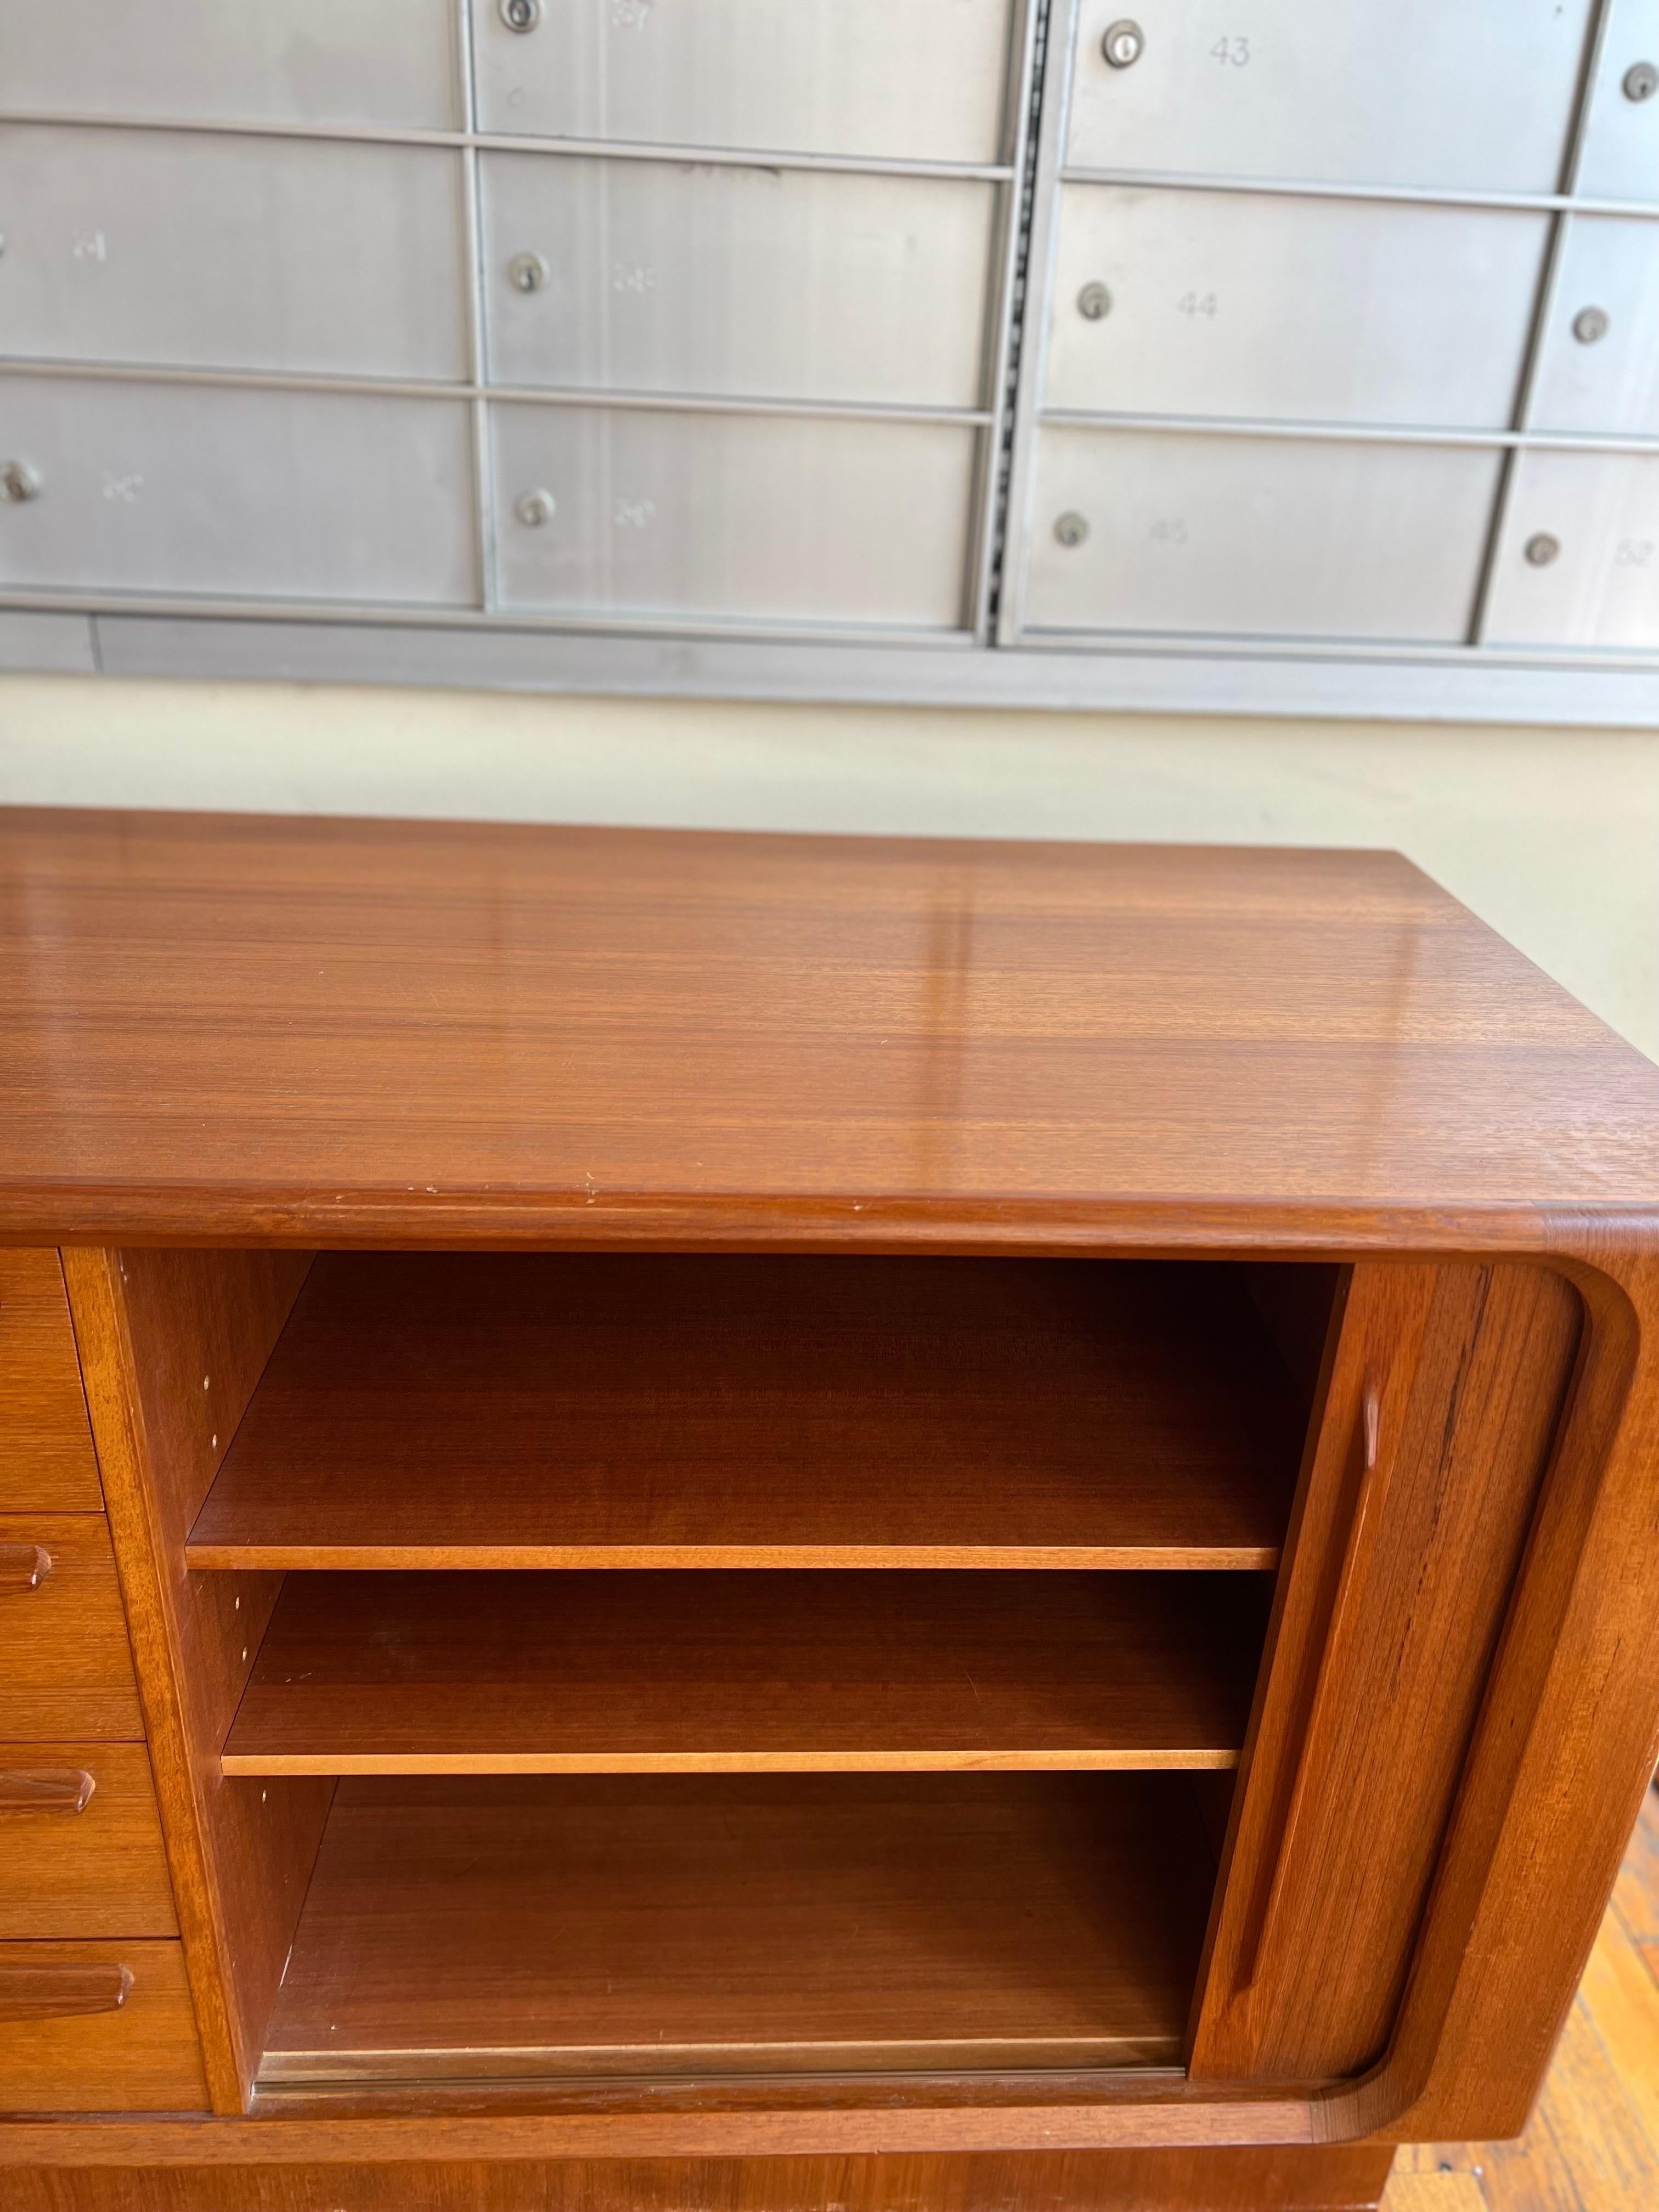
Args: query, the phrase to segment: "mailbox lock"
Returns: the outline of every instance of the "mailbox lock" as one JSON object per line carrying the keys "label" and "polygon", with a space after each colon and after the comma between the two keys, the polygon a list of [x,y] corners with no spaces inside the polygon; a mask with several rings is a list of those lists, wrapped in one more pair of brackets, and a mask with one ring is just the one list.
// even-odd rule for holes
{"label": "mailbox lock", "polygon": [[1089,525],[1083,514],[1069,510],[1059,516],[1054,524],[1054,533],[1057,541],[1063,548],[1073,549],[1081,545],[1089,535]]}
{"label": "mailbox lock", "polygon": [[521,494],[515,504],[515,513],[520,522],[526,527],[539,527],[551,520],[556,510],[556,503],[553,495],[543,488]]}
{"label": "mailbox lock", "polygon": [[1085,284],[1079,292],[1077,301],[1078,312],[1087,320],[1101,320],[1110,312],[1112,300],[1109,287],[1096,280]]}
{"label": "mailbox lock", "polygon": [[15,459],[0,463],[0,500],[9,503],[24,503],[40,495],[41,480],[38,471],[26,461]]}
{"label": "mailbox lock", "polygon": [[1583,308],[1574,318],[1571,327],[1573,336],[1580,343],[1587,345],[1597,343],[1607,335],[1609,326],[1609,317],[1604,310],[1594,306]]}
{"label": "mailbox lock", "polygon": [[1561,550],[1560,540],[1548,532],[1539,532],[1528,538],[1524,548],[1524,556],[1528,564],[1537,568],[1547,567],[1556,560]]}
{"label": "mailbox lock", "polygon": [[500,0],[500,13],[502,21],[510,30],[521,33],[532,30],[539,22],[542,14],[542,0]]}
{"label": "mailbox lock", "polygon": [[1145,43],[1144,33],[1139,23],[1130,19],[1119,19],[1108,27],[1102,39],[1102,51],[1106,62],[1115,70],[1130,67],[1141,58]]}
{"label": "mailbox lock", "polygon": [[514,256],[508,264],[507,273],[512,285],[521,293],[531,294],[538,290],[546,282],[549,273],[548,264],[539,253],[526,252]]}
{"label": "mailbox lock", "polygon": [[1659,69],[1652,62],[1644,61],[1632,64],[1626,71],[1622,80],[1622,89],[1626,99],[1638,103],[1647,101],[1659,88]]}

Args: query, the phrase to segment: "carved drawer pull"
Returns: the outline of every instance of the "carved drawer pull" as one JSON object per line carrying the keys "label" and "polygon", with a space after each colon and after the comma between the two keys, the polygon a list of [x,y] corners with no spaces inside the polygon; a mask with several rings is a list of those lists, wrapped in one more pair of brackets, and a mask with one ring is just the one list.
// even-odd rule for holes
{"label": "carved drawer pull", "polygon": [[132,1972],[125,1965],[58,1964],[12,1966],[0,1965],[0,2022],[43,2020],[113,2011],[121,2008],[132,1986]]}
{"label": "carved drawer pull", "polygon": [[83,1811],[96,1790],[94,1778],[85,1770],[43,1768],[0,1771],[0,1813],[39,1813],[76,1814]]}
{"label": "carved drawer pull", "polygon": [[0,1595],[23,1595],[39,1587],[50,1573],[52,1566],[51,1556],[43,1546],[24,1543],[0,1544]]}

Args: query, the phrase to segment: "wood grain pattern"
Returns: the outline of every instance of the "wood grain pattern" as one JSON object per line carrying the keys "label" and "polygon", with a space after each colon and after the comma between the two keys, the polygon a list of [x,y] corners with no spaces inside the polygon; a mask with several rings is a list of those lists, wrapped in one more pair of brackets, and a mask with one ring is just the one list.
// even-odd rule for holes
{"label": "wood grain pattern", "polygon": [[[208,2101],[180,1947],[171,1942],[102,1943],[0,1943],[0,1973],[43,1990],[55,1972],[64,1978],[66,2008],[49,2013],[21,2005],[11,2017],[0,2007],[0,2112],[175,2112],[204,2109]],[[123,1969],[131,1980],[118,2004],[106,2002]]]}
{"label": "wood grain pattern", "polygon": [[49,1249],[0,1250],[0,1512],[98,1513],[103,1504],[58,1252]]}
{"label": "wood grain pattern", "polygon": [[713,1566],[1265,1567],[1276,1563],[1307,1418],[1237,1268],[1024,1261],[324,1255],[316,1264],[191,1536],[190,1563],[201,1567]]}
{"label": "wood grain pattern", "polygon": [[[1317,1447],[1307,1480],[1246,1772],[1190,2058],[1195,2076],[1275,2073],[1289,2079],[1355,2074],[1381,2056],[1394,2023],[1425,1903],[1574,1369],[1583,1316],[1577,1294],[1560,1277],[1540,1269],[1448,1265],[1431,1269],[1369,1264],[1354,1268]],[[1377,1408],[1376,1469],[1365,1468],[1368,1401]]]}
{"label": "wood grain pattern", "polygon": [[0,1547],[47,1554],[51,1567],[28,1588],[21,1583],[0,1595],[0,1733],[15,1741],[70,1737],[112,1741],[142,1739],[143,1731],[109,1531],[100,1514],[52,1515],[0,1515]]}
{"label": "wood grain pattern", "polygon": [[217,1755],[281,1583],[274,1576],[191,1577],[184,1562],[184,1541],[306,1273],[307,1257],[261,1252],[66,1252],[66,1278],[128,1610],[180,1927],[215,2109],[240,2110],[328,1806],[329,1784],[295,1781],[270,1790],[222,1777]]}
{"label": "wood grain pattern", "polygon": [[520,1773],[1006,1768],[1217,1768],[1236,1765],[1256,1674],[1267,1607],[1266,1577],[1202,1575],[905,1574],[784,1571],[776,1573],[290,1575],[224,1747],[227,1774]]}
{"label": "wood grain pattern", "polygon": [[1025,1248],[1130,1240],[1169,1248],[1304,1230],[1310,1200],[1332,1238],[1536,1249],[1539,1209],[1650,1206],[1659,1182],[1659,1072],[1401,858],[1391,854],[860,839],[15,810],[0,817],[0,1125],[6,1129],[0,1231],[15,1240],[283,1240],[309,1245],[649,1240],[882,1242],[957,1237]]}
{"label": "wood grain pattern", "polygon": [[[0,1743],[0,1939],[173,1936],[178,1931],[148,1753],[143,1744]],[[9,1777],[50,1769],[89,1778],[92,1786],[78,1812],[33,1810],[6,1784]]]}
{"label": "wood grain pattern", "polygon": [[260,2166],[9,2174],[10,2212],[245,2212],[250,2203],[273,2212],[406,2212],[426,2203],[453,2212],[1373,2212],[1389,2168],[1390,2152],[1364,2148],[952,2154],[680,2160],[604,2159],[344,2166]]}
{"label": "wood grain pattern", "polygon": [[341,1784],[270,2025],[262,2080],[864,2070],[880,2068],[1167,2063],[1176,2056],[1208,1893],[1209,1862],[1192,1798],[1180,1777],[936,1775],[353,1781]]}

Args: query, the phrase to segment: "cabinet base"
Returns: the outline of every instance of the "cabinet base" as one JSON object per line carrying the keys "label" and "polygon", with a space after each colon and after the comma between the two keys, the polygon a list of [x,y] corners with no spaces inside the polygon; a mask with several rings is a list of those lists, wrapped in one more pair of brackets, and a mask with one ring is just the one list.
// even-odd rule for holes
{"label": "cabinet base", "polygon": [[442,2206],[445,2212],[1374,2212],[1388,2180],[1393,2150],[1369,2147],[1238,2148],[665,2160],[592,2160],[122,2169],[9,2170],[4,2182],[6,2212],[408,2212],[415,2205]]}

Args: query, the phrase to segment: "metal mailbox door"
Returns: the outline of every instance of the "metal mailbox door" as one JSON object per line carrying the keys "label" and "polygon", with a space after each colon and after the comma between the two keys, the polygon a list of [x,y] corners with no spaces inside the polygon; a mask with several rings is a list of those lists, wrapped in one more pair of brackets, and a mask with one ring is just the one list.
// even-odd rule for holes
{"label": "metal mailbox door", "polygon": [[473,0],[475,62],[481,126],[489,132],[982,164],[1005,158],[1012,134],[1009,98],[1013,24],[1010,0]]}
{"label": "metal mailbox door", "polygon": [[[1106,170],[1553,192],[1561,181],[1590,0],[1079,0],[1069,138],[1070,162]],[[1102,48],[1106,30],[1122,19],[1136,22],[1144,44],[1129,66],[1112,66]]]}
{"label": "metal mailbox door", "polygon": [[1610,0],[1587,112],[1577,181],[1577,190],[1586,196],[1651,203],[1659,202],[1659,0]]}
{"label": "metal mailbox door", "polygon": [[1073,185],[1062,188],[1044,396],[1049,406],[1066,410],[1483,428],[1507,427],[1517,392],[1548,231],[1544,215],[1238,193]]}
{"label": "metal mailbox door", "polygon": [[744,166],[495,154],[482,163],[486,308],[491,377],[509,384],[978,408],[987,398],[989,303],[999,210],[998,187],[977,180],[825,173]]}
{"label": "metal mailbox door", "polygon": [[1499,470],[1499,454],[1476,448],[1049,428],[1041,434],[1036,473],[1025,624],[1032,629],[1453,642],[1468,633]]}
{"label": "metal mailbox door", "polygon": [[1568,219],[1562,241],[1552,308],[1541,338],[1531,413],[1538,429],[1659,436],[1659,221],[1577,215]]}
{"label": "metal mailbox door", "polygon": [[1486,631],[1486,643],[1643,648],[1659,646],[1659,456],[1543,450],[1517,454],[1504,532],[1495,556]]}
{"label": "metal mailbox door", "polygon": [[0,319],[9,353],[40,358],[432,379],[465,377],[465,285],[459,155],[441,149],[230,135],[11,125],[0,132],[0,202],[9,210],[0,267]]}
{"label": "metal mailbox door", "polygon": [[503,604],[511,607],[951,629],[963,626],[979,434],[964,425],[704,412],[504,404],[493,408],[499,575]]}
{"label": "metal mailbox door", "polygon": [[0,580],[15,586],[373,603],[465,604],[475,598],[469,408],[462,402],[9,374],[0,378],[0,461],[27,471],[32,495],[0,503]]}
{"label": "metal mailbox door", "polygon": [[0,9],[0,80],[6,107],[12,112],[441,129],[460,123],[451,0],[21,0]]}

